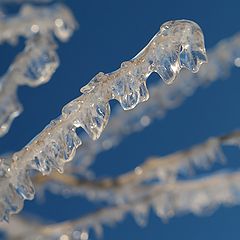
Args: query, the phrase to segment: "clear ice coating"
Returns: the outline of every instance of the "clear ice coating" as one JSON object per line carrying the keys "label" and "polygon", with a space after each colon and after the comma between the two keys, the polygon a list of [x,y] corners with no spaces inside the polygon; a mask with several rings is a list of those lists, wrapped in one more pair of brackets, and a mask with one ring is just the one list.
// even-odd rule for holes
{"label": "clear ice coating", "polygon": [[[156,54],[152,60],[153,60],[155,66],[155,70],[161,77],[168,84],[173,82],[181,68],[186,68],[194,73],[198,71],[201,64],[207,62],[207,58],[205,49],[204,44],[204,40],[202,32],[197,24],[187,24],[190,22],[186,20],[180,21],[170,21],[162,25],[159,34],[167,40],[164,41],[156,47]],[[176,42],[173,44],[169,38],[170,34],[178,35],[180,41]],[[165,56],[164,59],[161,55]],[[183,24],[185,21],[186,25]]]}
{"label": "clear ice coating", "polygon": [[107,124],[110,114],[110,107],[108,103],[99,102],[98,104],[94,104],[90,105],[90,106],[86,112],[86,115],[84,115],[81,122],[83,123],[79,124],[84,128],[87,133],[95,140],[99,138],[102,132]]}
{"label": "clear ice coating", "polygon": [[[173,82],[180,70],[180,66],[178,54],[175,52],[165,52],[165,49],[163,48],[159,48],[156,57],[153,61],[155,65],[155,70],[159,75],[167,84],[171,84]],[[161,53],[165,55],[167,57],[165,58],[158,57],[162,54]]]}
{"label": "clear ice coating", "polygon": [[76,166],[79,165],[78,171],[84,175],[96,157],[100,152],[105,151],[119,144],[122,139],[133,132],[139,131],[147,126],[156,118],[163,118],[166,114],[168,110],[178,107],[185,99],[193,94],[199,87],[207,84],[209,87],[211,83],[228,77],[228,74],[234,66],[236,58],[240,58],[240,34],[238,33],[231,37],[220,41],[216,46],[208,50],[208,63],[202,66],[197,74],[192,74],[188,71],[181,72],[178,76],[178,80],[170,86],[157,82],[150,85],[151,99],[139,108],[129,112],[122,111],[120,106],[117,106],[114,110],[111,117],[111,121],[99,140],[93,143],[87,136],[83,136],[82,140],[85,144],[77,152],[72,165]]}
{"label": "clear ice coating", "polygon": [[0,39],[0,43],[7,42],[5,41],[15,44],[19,36],[23,36],[29,38],[33,35],[37,33],[44,35],[51,33],[54,33],[56,37],[65,42],[71,37],[73,33],[77,26],[77,24],[71,12],[65,5],[61,4],[56,4],[45,6],[38,6],[36,7],[29,4],[24,4],[17,15],[10,16],[6,15],[0,16],[0,30],[1,34]]}
{"label": "clear ice coating", "polygon": [[18,100],[16,95],[17,87],[20,85],[27,85],[32,87],[36,87],[49,81],[51,77],[56,70],[59,64],[59,60],[56,51],[56,45],[51,37],[54,35],[62,41],[67,41],[71,36],[77,25],[71,12],[67,7],[61,4],[55,4],[45,7],[35,7],[25,3],[17,15],[10,16],[6,15],[0,16],[0,29],[1,33],[0,38],[0,43],[6,42],[16,43],[19,36],[27,37],[26,46],[23,52],[17,56],[13,63],[9,68],[7,72],[0,80],[0,137],[7,133],[13,120],[21,113],[22,107]]}
{"label": "clear ice coating", "polygon": [[[120,77],[115,80],[115,83],[112,88],[112,92],[113,97],[117,99],[120,103],[124,110],[129,110],[134,108],[139,102],[143,102],[147,100],[149,97],[148,91],[147,89],[145,79],[141,75],[132,73],[130,73]],[[123,69],[127,64],[128,63],[126,63],[122,64]]]}
{"label": "clear ice coating", "polygon": [[29,175],[29,171],[23,170],[18,176],[17,182],[15,184],[16,190],[19,195],[22,196],[23,199],[33,199],[35,191]]}
{"label": "clear ice coating", "polygon": [[[0,89],[0,132],[0,136],[4,135],[8,131],[11,124],[15,117],[16,118],[22,111],[22,107],[19,103],[16,94],[12,94],[8,95],[1,94],[2,91],[5,91],[2,89]],[[0,86],[1,88],[1,83]]]}
{"label": "clear ice coating", "polygon": [[86,94],[94,91],[106,82],[113,81],[110,85],[111,89],[107,91],[112,93],[110,97],[118,100],[124,110],[129,110],[134,108],[139,102],[143,102],[147,100],[149,96],[145,81],[152,72],[157,72],[164,82],[168,84],[172,83],[181,69],[182,68],[186,68],[193,72],[197,72],[202,63],[206,63],[207,59],[202,31],[198,25],[188,20],[181,20],[179,21],[170,21],[161,26],[160,30],[153,38],[147,46],[135,57],[132,60],[122,63],[121,68],[111,73],[105,74],[101,72],[94,77],[87,85],[81,88],[81,92]]}
{"label": "clear ice coating", "polygon": [[37,53],[29,64],[25,70],[24,75],[26,77],[26,81],[28,81],[28,84],[34,86],[44,83],[49,81],[51,77],[53,72],[55,72],[55,71],[58,66],[58,62],[59,62],[57,54],[55,52],[48,49],[44,50],[43,49]]}
{"label": "clear ice coating", "polygon": [[[71,161],[75,154],[76,149],[81,145],[81,141],[77,135],[74,128],[67,128],[63,130],[64,131],[58,133],[54,138],[48,140],[50,141],[46,144],[44,151],[43,151],[38,154],[36,154],[32,162],[31,167],[41,172],[45,175],[50,173],[52,170],[52,168],[58,169],[57,170],[62,173],[63,171],[63,167],[66,162]],[[54,123],[50,123],[50,128],[52,124],[56,124]]]}
{"label": "clear ice coating", "polygon": [[102,80],[103,82],[103,78],[107,78],[106,77],[103,72],[99,72],[95,77],[94,76],[92,80],[91,78],[91,81],[85,86],[80,89],[80,92],[84,93],[87,94],[85,93],[90,93],[99,83],[100,85]]}
{"label": "clear ice coating", "polygon": [[96,104],[92,102],[91,102],[87,104],[80,103],[74,100],[68,104],[63,108],[62,112],[64,116],[68,116],[70,114],[75,113],[76,115],[73,121],[73,125],[78,128],[81,127],[90,135],[93,140],[95,140],[99,138],[106,125],[107,125],[110,114],[110,108],[109,103],[105,103],[101,100]]}
{"label": "clear ice coating", "polygon": [[23,52],[19,54],[9,68],[7,72],[0,80],[0,137],[7,133],[12,122],[22,111],[22,107],[17,98],[17,89],[19,85],[27,85],[33,87],[35,87],[45,83],[48,81],[56,70],[59,64],[59,60],[55,50],[56,46],[50,36],[35,35],[30,39],[26,42],[26,46]]}
{"label": "clear ice coating", "polygon": [[48,36],[43,36],[38,34],[31,38],[28,42],[24,51],[21,55],[19,55],[14,63],[10,68],[12,72],[16,71],[20,76],[20,81],[18,80],[20,84],[25,84],[32,87],[35,87],[41,84],[45,83],[49,81],[52,75],[56,70],[59,65],[59,60],[56,51],[56,46],[50,35]]}
{"label": "clear ice coating", "polygon": [[[172,83],[181,68],[187,68],[194,72],[198,71],[201,64],[205,62],[207,58],[205,51],[203,35],[199,26],[193,22],[186,20],[168,22],[164,24],[146,47],[136,56],[131,60],[123,63],[119,69],[113,72],[107,74],[99,73],[85,86],[80,90],[83,94],[63,107],[61,116],[53,121],[23,149],[13,155],[10,162],[8,174],[2,177],[6,191],[0,197],[0,205],[4,206],[0,209],[0,215],[5,216],[1,219],[8,218],[9,214],[17,212],[22,208],[16,199],[22,199],[22,203],[24,199],[31,199],[34,193],[30,179],[26,177],[27,170],[33,168],[45,174],[49,174],[54,168],[63,173],[64,163],[72,160],[75,154],[76,150],[80,145],[81,141],[76,133],[76,128],[82,127],[89,135],[93,140],[98,139],[106,126],[110,115],[110,107],[108,102],[112,99],[118,100],[123,108],[127,110],[134,108],[138,103],[148,100],[149,96],[145,81],[152,72],[157,72],[166,83]],[[10,196],[13,196],[12,190],[17,198],[11,199],[15,206],[11,208],[6,200],[9,192]],[[61,25],[61,21],[56,23]]]}
{"label": "clear ice coating", "polygon": [[12,182],[9,181],[11,176],[11,169],[10,167],[11,163],[10,159],[0,159],[0,186],[1,190],[0,201],[0,221],[9,221],[9,214],[12,213],[17,213],[23,206],[23,201],[22,197],[18,194]]}

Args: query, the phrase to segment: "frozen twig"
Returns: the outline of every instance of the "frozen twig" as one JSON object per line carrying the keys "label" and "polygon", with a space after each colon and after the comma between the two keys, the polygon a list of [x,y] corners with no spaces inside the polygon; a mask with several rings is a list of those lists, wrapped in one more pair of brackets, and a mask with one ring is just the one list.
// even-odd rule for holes
{"label": "frozen twig", "polygon": [[50,36],[35,35],[37,36],[34,36],[26,42],[26,46],[23,52],[18,55],[15,60],[9,68],[7,72],[0,80],[0,136],[6,134],[14,118],[15,118],[22,112],[22,107],[17,98],[17,89],[19,85],[27,85],[31,87],[35,87],[48,82],[52,75],[55,71],[59,64],[58,56],[55,50],[56,46]]}
{"label": "frozen twig", "polygon": [[81,141],[75,132],[77,128],[82,127],[94,141],[99,138],[107,123],[110,113],[109,100],[114,99],[119,101],[124,110],[128,110],[133,109],[138,103],[146,101],[149,97],[146,85],[146,81],[149,75],[153,72],[157,72],[166,83],[172,83],[182,68],[187,68],[193,72],[197,72],[202,64],[207,61],[203,36],[201,29],[196,23],[186,20],[180,20],[167,22],[161,26],[160,30],[140,53],[130,61],[123,63],[119,69],[109,74],[99,73],[85,86],[80,90],[83,94],[66,105],[62,111],[62,115],[52,122],[24,148],[18,152],[14,153],[12,157],[1,159],[0,165],[1,173],[1,177],[0,188],[2,192],[0,199],[0,219],[8,220],[9,214],[19,212],[22,207],[24,199],[32,199],[34,196],[34,190],[29,175],[29,169],[35,169],[45,174],[49,174],[54,167],[59,171],[63,173],[63,167],[65,163],[72,160],[75,154],[77,148],[81,145]]}
{"label": "frozen twig", "polygon": [[100,152],[108,150],[119,143],[123,138],[134,132],[139,131],[150,125],[153,120],[157,118],[163,118],[168,110],[172,109],[178,106],[188,97],[193,94],[198,87],[208,85],[221,79],[227,78],[227,76],[234,64],[239,67],[236,63],[240,60],[240,34],[238,33],[231,37],[220,41],[216,46],[208,51],[208,64],[202,66],[197,74],[192,74],[188,71],[181,71],[178,77],[178,80],[169,86],[164,85],[160,82],[155,84],[150,85],[149,90],[151,96],[149,100],[142,105],[141,108],[136,108],[129,112],[124,112],[118,105],[114,110],[107,129],[106,129],[98,140],[94,142],[86,136],[81,136],[83,143],[82,147],[76,153],[75,159],[71,163],[69,167],[78,171],[79,174],[86,175],[89,171],[89,167]]}
{"label": "frozen twig", "polygon": [[12,16],[3,16],[0,20],[0,33],[1,31],[0,40],[0,44],[4,42],[9,42],[15,44],[20,36],[24,36],[25,38],[29,38],[34,34],[39,33],[43,35],[53,34],[62,41],[67,41],[71,36],[73,32],[76,28],[77,24],[70,10],[65,6],[61,4],[56,4],[45,6],[33,6],[26,4],[20,9],[19,14]]}
{"label": "frozen twig", "polygon": [[36,87],[49,81],[59,64],[58,56],[55,50],[56,46],[52,37],[53,33],[62,40],[65,41],[71,36],[76,24],[71,12],[64,5],[56,5],[37,8],[29,5],[23,7],[18,15],[14,17],[3,17],[0,22],[0,28],[1,34],[0,39],[0,43],[4,41],[16,41],[18,36],[24,36],[28,38],[24,51],[18,55],[9,68],[7,72],[0,80],[0,136],[2,136],[8,132],[12,122],[22,111],[22,106],[18,101],[16,93],[18,86],[23,85],[27,85],[31,87]]}
{"label": "frozen twig", "polygon": [[65,239],[78,239],[85,240],[89,239],[89,232],[92,228],[98,235],[102,235],[102,229],[103,225],[108,225],[112,226],[113,224],[123,220],[127,213],[131,213],[134,217],[136,221],[140,226],[144,226],[147,221],[147,217],[151,206],[155,213],[164,221],[177,215],[181,214],[185,214],[190,212],[197,215],[201,215],[213,210],[222,205],[232,206],[240,203],[240,171],[235,172],[224,172],[215,174],[211,176],[194,180],[180,181],[164,184],[158,184],[151,186],[147,186],[138,193],[138,189],[135,189],[136,194],[132,200],[122,204],[107,207],[82,217],[78,219],[55,224],[45,225],[36,222],[28,221],[18,218],[7,226],[4,224],[0,227],[11,236],[18,236],[18,239],[25,239],[23,240],[33,239],[46,240],[61,239],[61,235]]}
{"label": "frozen twig", "polygon": [[139,188],[147,183],[150,185],[151,182],[162,184],[177,181],[178,176],[187,176],[192,174],[196,168],[201,169],[208,169],[215,161],[224,162],[225,158],[221,148],[223,146],[235,146],[240,144],[240,131],[234,131],[234,132],[218,137],[214,137],[189,149],[181,151],[162,157],[152,157],[148,159],[141,165],[137,166],[134,170],[113,179],[109,178],[92,180],[82,179],[77,178],[75,175],[70,173],[62,175],[56,172],[55,172],[48,176],[36,175],[34,178],[34,183],[39,187],[46,187],[56,194],[63,194],[64,196],[79,195],[83,195],[94,201],[98,200],[103,200],[107,202],[116,204],[130,201],[128,197],[132,198],[136,188]]}

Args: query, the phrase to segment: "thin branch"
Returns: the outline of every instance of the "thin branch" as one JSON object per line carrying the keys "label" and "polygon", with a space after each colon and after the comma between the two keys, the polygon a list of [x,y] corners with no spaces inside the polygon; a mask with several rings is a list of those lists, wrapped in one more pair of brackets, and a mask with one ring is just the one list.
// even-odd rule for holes
{"label": "thin branch", "polygon": [[27,85],[31,87],[36,87],[49,81],[53,74],[56,70],[59,64],[59,60],[57,54],[55,50],[56,46],[50,36],[42,35],[36,35],[27,41],[25,48],[22,53],[18,54],[14,61],[9,68],[7,72],[0,80],[0,137],[7,133],[10,127],[12,122],[22,111],[22,107],[18,100],[17,95],[17,90],[18,86],[23,85]]}
{"label": "thin branch", "polygon": [[134,192],[134,188],[141,186],[155,179],[162,184],[164,183],[176,181],[179,174],[183,174],[187,175],[193,172],[195,168],[207,168],[217,161],[223,162],[225,158],[221,149],[221,146],[228,145],[233,146],[240,145],[240,131],[235,131],[219,137],[215,137],[208,140],[189,149],[181,151],[162,157],[152,157],[146,160],[143,164],[138,166],[133,170],[114,179],[110,178],[90,180],[78,178],[69,172],[63,175],[55,172],[48,176],[43,176],[39,174],[34,177],[33,180],[37,187],[42,188],[46,187],[56,194],[71,195],[85,195],[91,200],[102,200],[113,203],[124,202],[129,200],[129,192],[132,188],[132,196]]}
{"label": "thin branch", "polygon": [[31,38],[34,34],[39,33],[43,35],[46,35],[54,33],[56,37],[62,41],[67,41],[71,37],[77,26],[77,24],[70,10],[64,5],[60,4],[56,4],[45,6],[39,6],[35,7],[28,4],[25,4],[20,10],[18,14],[13,16],[7,15],[1,18],[0,25],[0,30],[1,34],[0,37],[0,45],[4,42],[8,42],[14,44],[16,44],[18,37],[23,36],[26,38]]}
{"label": "thin branch", "polygon": [[7,226],[4,224],[1,226],[2,230],[11,236],[16,236],[15,229],[20,229],[19,227],[15,227],[14,224],[21,226],[21,231],[17,232],[18,239],[22,239],[26,240],[35,238],[49,240],[64,236],[68,239],[79,233],[80,239],[88,239],[90,228],[96,231],[97,235],[101,235],[103,225],[112,225],[124,219],[126,213],[131,213],[139,225],[145,226],[150,207],[152,207],[155,213],[164,221],[177,215],[191,212],[197,215],[208,213],[221,205],[232,206],[240,203],[239,195],[240,189],[240,171],[236,172],[223,172],[207,177],[201,179],[184,181],[179,181],[162,185],[160,184],[149,186],[141,187],[141,189],[135,189],[136,192],[140,191],[137,197],[126,203],[104,208],[75,220],[68,221],[60,223],[45,225],[33,221],[26,221],[18,217],[16,221],[14,221]]}
{"label": "thin branch", "polygon": [[164,85],[160,82],[149,86],[150,97],[149,101],[145,102],[141,107],[133,109],[131,112],[124,112],[118,105],[114,110],[108,126],[104,132],[98,140],[94,142],[85,135],[80,136],[83,142],[82,146],[76,153],[75,160],[65,167],[75,169],[80,174],[85,175],[90,172],[89,167],[100,152],[108,150],[117,145],[126,137],[134,132],[143,130],[144,128],[148,126],[157,118],[163,118],[168,110],[178,107],[186,98],[190,96],[201,86],[207,86],[222,79],[226,79],[240,54],[240,34],[238,33],[229,38],[221,40],[216,46],[208,50],[208,64],[202,66],[197,74],[192,74],[188,71],[182,71],[179,75],[177,80],[172,85],[168,86]]}
{"label": "thin branch", "polygon": [[[133,109],[138,103],[146,101],[149,95],[146,86],[146,80],[152,72],[157,72],[166,83],[171,84],[182,68],[187,68],[193,72],[197,72],[202,64],[207,61],[205,50],[203,35],[199,26],[193,22],[185,20],[167,22],[161,26],[160,30],[140,53],[130,61],[123,63],[119,69],[109,74],[99,73],[85,86],[80,90],[83,94],[66,105],[62,110],[62,115],[53,121],[26,146],[21,150],[13,154],[12,158],[1,159],[2,181],[4,184],[2,193],[0,197],[0,203],[4,206],[0,211],[0,219],[8,220],[9,213],[15,213],[20,211],[22,207],[22,203],[24,199],[32,199],[34,196],[34,189],[29,178],[29,169],[35,169],[45,174],[50,173],[53,167],[62,172],[65,163],[72,160],[75,154],[77,148],[81,145],[81,141],[75,132],[77,128],[81,127],[86,131],[93,140],[99,138],[107,123],[110,113],[109,100],[114,99],[119,101],[124,110],[128,110]],[[10,201],[4,200],[11,196]]]}
{"label": "thin branch", "polygon": [[1,77],[0,82],[0,137],[7,133],[13,120],[18,116],[19,116],[23,109],[17,98],[17,88],[21,85],[26,85],[32,87],[36,87],[49,81],[59,64],[59,60],[56,51],[56,45],[53,40],[52,37],[54,33],[62,40],[66,41],[72,34],[76,26],[75,21],[70,11],[64,5],[55,5],[37,8],[29,5],[21,8],[20,13],[14,17],[4,16],[0,23],[0,28],[1,34],[0,39],[0,43],[7,41],[17,41],[18,36],[24,36],[28,38],[25,48],[22,53],[17,56],[5,75]]}

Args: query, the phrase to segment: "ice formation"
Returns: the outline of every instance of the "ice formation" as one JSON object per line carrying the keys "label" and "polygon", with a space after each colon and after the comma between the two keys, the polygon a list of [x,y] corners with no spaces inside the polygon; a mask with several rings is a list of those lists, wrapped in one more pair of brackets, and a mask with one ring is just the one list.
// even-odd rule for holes
{"label": "ice formation", "polygon": [[18,86],[25,85],[32,87],[36,87],[49,81],[59,64],[59,60],[56,51],[56,45],[52,35],[54,35],[62,41],[66,41],[69,39],[76,27],[76,23],[69,9],[63,5],[57,4],[47,7],[36,7],[29,5],[24,5],[16,16],[4,16],[0,17],[0,28],[1,34],[0,39],[0,43],[6,42],[15,43],[17,42],[18,37],[23,36],[28,39],[24,50],[16,58],[9,68],[7,72],[0,80],[0,136],[2,136],[8,132],[12,122],[22,111],[22,107],[18,100],[16,93]]}
{"label": "ice formation", "polygon": [[92,174],[89,168],[92,163],[98,154],[104,151],[108,150],[117,145],[126,137],[136,131],[140,131],[151,124],[156,118],[163,118],[169,110],[178,107],[186,98],[190,96],[201,86],[208,86],[216,81],[223,79],[227,79],[229,74],[234,66],[237,60],[240,59],[240,34],[238,33],[231,37],[222,40],[214,47],[208,50],[208,64],[203,65],[200,69],[198,73],[194,74],[188,71],[181,71],[174,84],[170,85],[165,85],[161,82],[150,85],[149,90],[152,97],[139,108],[135,108],[130,112],[124,112],[119,105],[113,110],[111,118],[106,129],[98,140],[94,142],[85,135],[83,133],[81,137],[83,144],[80,149],[76,152],[76,156],[69,167],[77,170],[79,174],[86,175]]}
{"label": "ice formation", "polygon": [[4,224],[0,227],[6,231],[10,237],[20,239],[29,240],[33,239],[46,240],[65,239],[67,240],[74,239],[88,240],[90,231],[93,229],[97,236],[101,236],[103,232],[103,226],[107,225],[111,226],[115,223],[122,221],[128,213],[132,214],[138,224],[142,226],[146,224],[149,211],[152,209],[160,219],[164,221],[177,215],[189,213],[190,212],[197,215],[201,215],[215,209],[223,204],[230,206],[240,203],[239,195],[240,189],[240,171],[234,172],[222,172],[214,174],[212,176],[189,181],[179,181],[162,185],[161,184],[145,187],[145,189],[138,194],[134,194],[136,198],[124,204],[120,204],[113,206],[109,206],[75,220],[59,223],[47,225],[31,220],[16,218],[8,225]]}
{"label": "ice formation", "polygon": [[146,101],[149,97],[146,85],[146,80],[152,72],[157,72],[166,84],[172,83],[178,74],[181,68],[186,68],[193,72],[197,72],[202,63],[207,61],[202,31],[196,23],[186,20],[180,20],[178,21],[170,21],[162,25],[159,31],[145,48],[135,57],[131,60],[122,64],[118,70],[107,74],[101,73],[97,74],[89,83],[81,89],[82,95],[69,103],[63,108],[61,116],[54,120],[25,147],[8,158],[2,158],[0,163],[1,167],[1,177],[2,193],[0,197],[0,219],[8,221],[9,214],[20,212],[24,199],[32,199],[34,196],[34,190],[29,175],[29,170],[35,169],[45,174],[49,174],[53,167],[62,172],[65,163],[72,160],[75,154],[77,148],[81,145],[81,141],[76,132],[76,128],[82,127],[89,135],[94,140],[99,138],[108,121],[110,112],[109,101],[114,98],[119,101],[123,109],[128,110],[133,109],[138,103]]}

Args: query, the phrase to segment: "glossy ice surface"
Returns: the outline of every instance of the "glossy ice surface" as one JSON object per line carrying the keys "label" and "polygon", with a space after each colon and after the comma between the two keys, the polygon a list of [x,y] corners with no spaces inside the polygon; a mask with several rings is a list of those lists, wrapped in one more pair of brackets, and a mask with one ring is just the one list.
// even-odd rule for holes
{"label": "glossy ice surface", "polygon": [[72,160],[75,154],[76,149],[81,145],[81,141],[75,132],[76,128],[82,127],[89,135],[94,140],[100,136],[108,121],[110,113],[109,100],[117,98],[124,110],[129,110],[135,107],[138,103],[146,101],[149,97],[146,85],[146,81],[149,75],[153,72],[157,72],[160,76],[167,84],[171,84],[175,79],[181,68],[186,68],[195,73],[198,71],[201,64],[207,61],[202,31],[196,23],[186,20],[180,20],[178,21],[170,21],[162,25],[159,31],[145,48],[135,57],[130,61],[122,63],[119,69],[109,74],[99,73],[85,86],[81,89],[82,95],[69,103],[63,108],[61,116],[52,122],[24,148],[11,157],[1,160],[2,178],[1,184],[4,184],[4,190],[1,195],[0,200],[1,206],[0,213],[1,219],[8,220],[9,214],[17,212],[21,210],[24,199],[32,199],[34,196],[34,191],[30,180],[28,176],[28,169],[35,169],[45,174],[49,174],[53,167],[62,172],[65,163]]}

